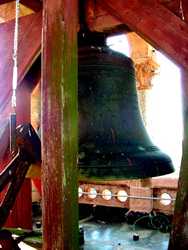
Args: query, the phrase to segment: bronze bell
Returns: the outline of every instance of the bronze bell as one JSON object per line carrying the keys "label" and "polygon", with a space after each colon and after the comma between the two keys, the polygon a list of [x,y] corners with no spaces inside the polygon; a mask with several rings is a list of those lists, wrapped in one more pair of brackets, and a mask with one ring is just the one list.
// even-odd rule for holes
{"label": "bronze bell", "polygon": [[135,73],[132,60],[124,55],[113,51],[106,46],[85,46],[79,47],[78,84],[79,122],[79,158],[78,163],[79,165],[80,179],[108,180],[146,178],[168,174],[174,171],[171,159],[152,143],[144,127],[140,113],[138,104],[135,80]]}

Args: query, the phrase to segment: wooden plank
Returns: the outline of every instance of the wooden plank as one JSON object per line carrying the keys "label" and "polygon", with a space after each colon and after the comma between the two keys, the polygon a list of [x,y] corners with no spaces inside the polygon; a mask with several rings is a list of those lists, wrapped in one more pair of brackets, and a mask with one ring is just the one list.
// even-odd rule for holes
{"label": "wooden plank", "polygon": [[[18,85],[22,81],[28,70],[33,63],[40,52],[41,40],[41,12],[20,18],[19,38],[18,55]],[[6,108],[11,96],[12,82],[12,78],[13,62],[12,58],[13,44],[13,40],[14,22],[12,21],[0,25],[1,42],[0,45],[0,59],[1,57],[0,66],[0,93],[4,93],[0,95],[0,116],[6,115],[5,107]]]}
{"label": "wooden plank", "polygon": [[140,35],[152,45],[163,52],[167,55],[173,60],[177,63],[188,69],[188,25],[184,22],[182,20],[160,4],[155,1],[145,0],[117,0],[119,1],[111,0],[104,0],[99,2],[110,14],[115,16],[119,20],[128,25],[130,29],[131,29]]}
{"label": "wooden plank", "polygon": [[176,201],[174,215],[173,220],[173,224],[171,233],[170,237],[170,241],[168,250],[183,250],[188,249],[188,236],[187,238],[188,232],[188,170],[187,172],[188,160],[188,125],[188,71],[186,71],[182,70],[182,84],[183,102],[184,128],[183,151],[182,160],[179,179],[177,196]]}
{"label": "wooden plank", "polygon": [[43,201],[42,205],[43,217],[43,249],[48,250],[78,250],[78,209],[77,205],[78,201],[77,186],[77,91],[77,0],[47,0],[44,2],[43,37],[43,59],[42,63],[43,67],[42,76],[42,125],[41,129],[42,133],[42,153],[43,157],[42,162],[42,187]]}

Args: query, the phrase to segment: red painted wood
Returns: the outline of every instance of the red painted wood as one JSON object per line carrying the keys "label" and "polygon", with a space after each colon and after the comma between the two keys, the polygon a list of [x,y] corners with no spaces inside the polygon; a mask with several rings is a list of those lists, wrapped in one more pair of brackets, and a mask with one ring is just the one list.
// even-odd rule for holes
{"label": "red painted wood", "polygon": [[[41,40],[41,12],[20,18],[19,38],[18,57],[18,77],[19,75],[18,85],[22,81],[25,75],[37,56],[40,52]],[[0,64],[0,119],[4,115],[6,117],[9,111],[5,109],[8,108],[8,102],[11,96],[12,77],[13,63],[12,57],[13,45],[13,41],[14,21],[4,23],[0,25],[1,42],[0,45],[0,59],[1,57]]]}
{"label": "red painted wood", "polygon": [[42,201],[43,221],[43,249],[48,250],[78,250],[78,236],[77,179],[77,80],[77,0],[47,0],[44,2],[43,37],[43,53],[42,92],[42,156],[43,154],[42,163],[42,191],[43,197]]}
{"label": "red painted wood", "polygon": [[[31,203],[32,205],[31,194],[31,183],[30,179],[26,179],[18,195],[14,206],[9,216],[5,226],[8,227],[19,227],[28,229],[32,229],[32,210]],[[26,122],[30,122],[30,91],[31,91],[28,85],[28,82],[24,81],[23,81],[21,86],[18,88],[17,95],[17,124],[25,123]],[[6,131],[6,132],[3,137],[0,138],[1,140],[1,144],[4,144],[6,148],[4,149],[6,150],[9,144],[9,131]],[[6,160],[5,158],[3,162],[1,160],[0,169],[3,170],[1,169],[5,166]],[[0,195],[0,199],[3,199],[6,190],[4,190]]]}
{"label": "red painted wood", "polygon": [[163,5],[171,11],[178,16],[180,16],[180,0],[173,0],[167,1],[169,0],[156,0]]}
{"label": "red painted wood", "polygon": [[[40,51],[41,37],[41,13],[37,13],[20,19],[19,42],[18,75],[19,79],[18,86],[19,86],[22,80],[22,82],[22,86],[18,87],[17,97],[17,123],[30,122],[30,95],[31,89],[28,84],[28,82],[24,82],[23,79],[31,65],[36,58]],[[1,56],[0,65],[0,120],[2,125],[8,118],[10,113],[11,107],[11,95],[12,73],[13,63],[12,58],[13,38],[14,22],[13,21],[0,25],[1,42],[0,45],[0,58]],[[31,185],[30,180],[26,180],[18,196],[13,210],[8,219],[6,226],[17,227],[21,227],[31,229],[32,224],[31,217]],[[3,151],[1,151],[1,157],[5,153],[7,146],[9,143],[9,132],[6,127],[3,138],[1,136],[1,150],[3,144]],[[3,191],[1,194],[1,199],[3,196]]]}
{"label": "red painted wood", "polygon": [[136,32],[152,44],[152,45],[166,54],[173,60],[180,65],[188,69],[188,25],[162,5],[158,3],[154,0],[153,1],[147,0],[117,0],[105,0],[97,2],[101,4],[101,5],[119,20],[129,26],[129,28]]}
{"label": "red painted wood", "polygon": [[31,186],[31,181],[30,179],[26,179],[23,184],[16,199],[15,205],[14,206],[9,216],[5,225],[5,227],[17,228],[18,227],[26,229],[32,229],[32,208],[31,191],[32,193]]}
{"label": "red painted wood", "polygon": [[182,19],[183,17],[185,22],[188,22],[188,1],[186,0],[158,0],[158,2],[165,6],[167,8]]}
{"label": "red painted wood", "polygon": [[[26,179],[19,193],[15,203],[14,209],[14,214],[12,214],[12,219],[16,214],[16,222],[15,226],[17,227],[21,227],[25,228],[32,229],[32,206],[31,191],[32,193],[31,186],[31,181],[30,179]],[[29,82],[23,81],[22,80],[22,85],[18,88],[17,95],[17,110],[16,108],[17,116],[17,124],[21,124],[26,122],[30,122],[30,116],[31,118],[30,109],[30,95]]]}

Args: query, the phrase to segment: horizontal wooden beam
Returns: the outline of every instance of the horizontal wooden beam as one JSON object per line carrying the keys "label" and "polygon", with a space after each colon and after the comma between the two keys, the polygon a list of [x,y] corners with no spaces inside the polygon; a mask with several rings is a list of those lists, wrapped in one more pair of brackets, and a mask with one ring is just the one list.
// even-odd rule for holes
{"label": "horizontal wooden beam", "polygon": [[[42,16],[40,12],[20,18],[19,30],[18,61],[18,84],[20,84],[26,74],[31,66],[38,56],[40,52],[41,44]],[[10,100],[12,88],[12,78],[13,62],[12,58],[13,48],[13,39],[14,25],[14,21],[9,21],[11,22],[4,23],[0,25],[1,42],[0,45],[0,59],[1,57],[0,64],[0,114],[6,113],[6,106]]]}
{"label": "horizontal wooden beam", "polygon": [[144,0],[104,0],[99,2],[110,14],[115,16],[119,20],[129,26],[129,28],[137,33],[141,36],[156,48],[162,51],[178,64],[182,66],[186,69],[188,69],[188,25],[178,17],[156,1]]}

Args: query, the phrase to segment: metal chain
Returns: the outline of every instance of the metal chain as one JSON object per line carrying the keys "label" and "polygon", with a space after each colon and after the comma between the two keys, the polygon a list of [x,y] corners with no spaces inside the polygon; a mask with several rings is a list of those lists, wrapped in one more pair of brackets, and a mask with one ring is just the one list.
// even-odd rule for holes
{"label": "metal chain", "polygon": [[140,196],[130,195],[126,195],[110,194],[105,194],[99,193],[95,192],[97,193],[91,192],[79,191],[78,194],[83,195],[96,195],[96,197],[98,196],[102,197],[100,196],[105,197],[114,197],[118,198],[116,197],[122,198],[120,197],[125,198],[135,199],[150,200],[166,200],[175,201],[175,198],[166,198],[160,197],[144,196]]}
{"label": "metal chain", "polygon": [[16,93],[18,77],[18,38],[19,24],[19,20],[20,4],[20,0],[16,0],[15,5],[15,21],[14,38],[13,56],[13,68],[12,85],[12,108],[15,109],[16,107]]}

